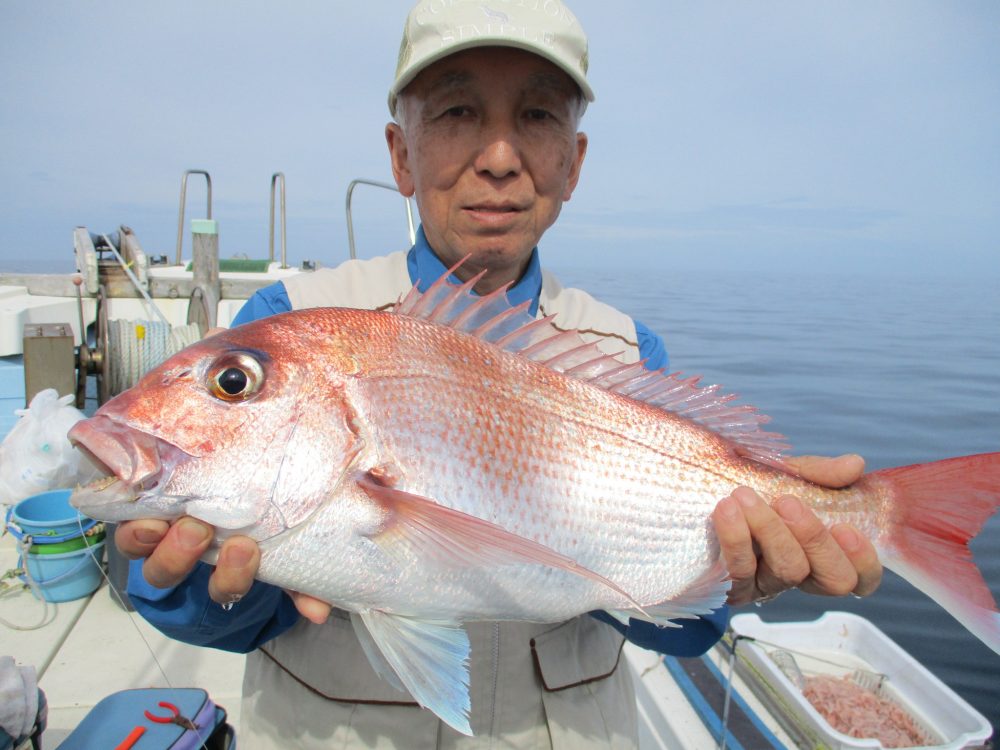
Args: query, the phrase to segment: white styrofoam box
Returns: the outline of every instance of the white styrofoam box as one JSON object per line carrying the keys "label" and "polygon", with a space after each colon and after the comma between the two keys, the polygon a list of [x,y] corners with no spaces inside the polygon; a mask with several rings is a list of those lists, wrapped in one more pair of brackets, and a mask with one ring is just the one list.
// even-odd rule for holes
{"label": "white styrofoam box", "polygon": [[883,748],[876,739],[858,739],[836,731],[815,709],[769,655],[772,650],[782,649],[792,652],[803,671],[846,674],[855,669],[863,669],[887,675],[883,696],[897,702],[923,727],[941,740],[939,744],[928,746],[940,750],[953,750],[981,744],[990,737],[993,728],[985,718],[869,621],[852,613],[832,611],[811,622],[767,623],[755,614],[740,614],[731,619],[733,634],[757,640],[738,640],[737,653],[752,665],[759,679],[767,680],[768,688],[778,693],[784,706],[794,708],[797,720],[808,725],[826,745],[836,750],[854,748]]}

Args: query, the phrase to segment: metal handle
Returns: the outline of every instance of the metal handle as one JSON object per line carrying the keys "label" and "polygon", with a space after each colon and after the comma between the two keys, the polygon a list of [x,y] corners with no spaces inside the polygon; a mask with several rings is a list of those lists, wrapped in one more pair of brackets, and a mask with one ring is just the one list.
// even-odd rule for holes
{"label": "metal handle", "polygon": [[[354,189],[358,184],[362,184],[390,190],[398,194],[398,188],[395,184],[363,179],[355,179],[350,182],[347,190],[346,207],[346,212],[350,257],[356,259],[356,251],[352,217],[352,197]],[[415,242],[416,238],[411,201],[404,197],[407,215],[409,239],[412,246]]]}
{"label": "metal handle", "polygon": [[277,172],[272,175],[271,181],[270,198],[269,256],[269,261],[274,262],[274,233],[275,211],[275,193],[276,185],[280,180],[280,214],[281,236],[281,263],[280,268],[284,269],[288,268],[286,261],[286,210],[285,177],[282,172]]}
{"label": "metal handle", "polygon": [[204,170],[188,170],[183,174],[180,193],[180,201],[175,265],[180,265],[182,260],[182,250],[184,231],[184,220],[186,200],[186,189],[188,175],[197,174],[203,175],[206,179],[207,187],[207,212],[206,219],[212,219],[212,191],[211,178],[208,172]]}

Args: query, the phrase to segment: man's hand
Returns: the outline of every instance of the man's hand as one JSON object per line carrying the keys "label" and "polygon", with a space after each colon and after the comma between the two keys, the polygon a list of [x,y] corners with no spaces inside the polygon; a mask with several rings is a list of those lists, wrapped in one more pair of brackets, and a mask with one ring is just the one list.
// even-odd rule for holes
{"label": "man's hand", "polygon": [[[164,521],[141,520],[122,523],[116,530],[115,543],[128,558],[146,558],[143,565],[143,575],[150,584],[162,589],[181,583],[193,569],[211,542],[214,535],[214,527],[190,517],[184,517],[171,524]],[[215,568],[209,580],[209,595],[216,603],[225,604],[237,601],[250,590],[260,562],[260,551],[255,541],[245,536],[235,536],[227,539],[222,544]],[[288,592],[301,615],[318,624],[325,621],[331,609],[330,605],[312,597],[295,592]]]}
{"label": "man's hand", "polygon": [[[828,529],[810,509],[793,496],[780,496],[770,506],[750,488],[741,487],[719,503],[712,517],[732,582],[728,602],[734,606],[774,597],[787,589],[797,587],[811,594],[842,596],[853,593],[861,597],[872,593],[881,582],[882,568],[872,543],[850,525],[838,524]],[[834,488],[846,486],[859,479],[864,470],[864,460],[855,454],[833,458],[806,456],[786,460],[804,478],[815,483]]]}

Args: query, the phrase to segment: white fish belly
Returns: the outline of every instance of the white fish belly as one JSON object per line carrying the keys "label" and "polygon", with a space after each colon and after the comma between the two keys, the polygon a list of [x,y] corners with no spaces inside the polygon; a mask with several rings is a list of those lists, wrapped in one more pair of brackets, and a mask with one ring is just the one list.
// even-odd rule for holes
{"label": "white fish belly", "polygon": [[[532,522],[531,514],[473,513],[514,533],[550,547],[610,581],[629,596],[581,575],[538,564],[454,565],[405,546],[381,544],[378,535],[381,512],[362,491],[346,492],[329,503],[298,530],[264,544],[260,577],[278,585],[308,593],[350,610],[375,609],[414,616],[444,619],[558,621],[594,609],[632,609],[636,601],[644,607],[678,597],[696,577],[710,568],[718,553],[707,515],[715,500],[711,493],[688,495],[670,504],[671,512],[658,512],[648,498],[634,497],[615,502],[593,501],[606,491],[599,482],[583,482],[587,493],[565,482],[553,482],[561,490],[541,505],[550,509]],[[546,488],[543,483],[520,484],[523,493],[541,497]],[[468,483],[461,494],[469,506],[478,506]],[[410,491],[432,497],[437,487],[419,486]],[[474,510],[455,503],[464,513]]]}

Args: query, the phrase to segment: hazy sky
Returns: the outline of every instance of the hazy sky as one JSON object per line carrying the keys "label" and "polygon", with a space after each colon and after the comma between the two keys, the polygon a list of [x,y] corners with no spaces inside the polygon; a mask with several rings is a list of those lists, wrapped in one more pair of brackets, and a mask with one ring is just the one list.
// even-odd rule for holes
{"label": "hazy sky", "polygon": [[[582,123],[591,143],[580,188],[542,244],[552,265],[625,263],[712,268],[723,266],[892,272],[935,270],[1000,274],[1000,2],[978,1],[703,2],[578,0],[570,5],[591,37],[591,78],[597,97]],[[180,174],[189,167],[210,170],[224,254],[266,254],[269,177],[279,169],[287,175],[289,256],[335,263],[347,256],[343,198],[351,178],[390,179],[383,130],[388,114],[385,102],[408,0],[357,2],[63,2],[0,0],[0,142],[1,268],[26,258],[53,258],[53,270],[68,270],[73,226],[105,231],[130,224],[148,252],[174,254]],[[394,195],[358,192],[357,233],[363,255],[405,246],[404,214]],[[192,182],[188,216],[202,213],[204,188]]]}

